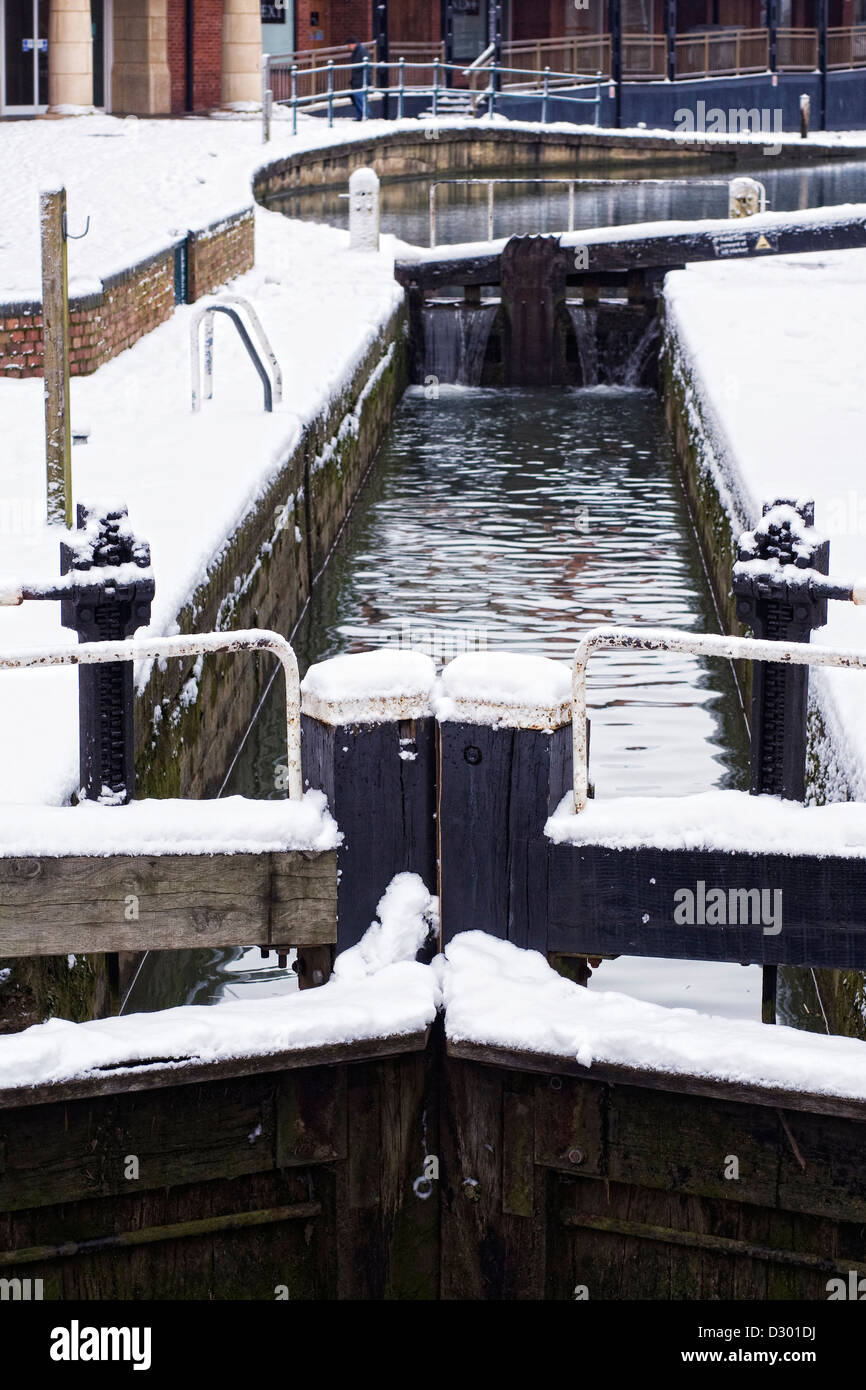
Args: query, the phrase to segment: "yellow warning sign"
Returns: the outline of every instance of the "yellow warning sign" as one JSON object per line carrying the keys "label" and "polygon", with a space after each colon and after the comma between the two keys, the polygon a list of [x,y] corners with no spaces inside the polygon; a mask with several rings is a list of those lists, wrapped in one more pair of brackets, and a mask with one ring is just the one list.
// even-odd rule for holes
{"label": "yellow warning sign", "polygon": [[767,238],[764,234],[760,234],[755,244],[755,250],[772,249],[771,245]]}

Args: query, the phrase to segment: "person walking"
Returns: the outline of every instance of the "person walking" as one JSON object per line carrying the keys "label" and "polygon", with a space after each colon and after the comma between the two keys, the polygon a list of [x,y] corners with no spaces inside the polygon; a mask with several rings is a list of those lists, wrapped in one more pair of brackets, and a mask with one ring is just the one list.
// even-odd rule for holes
{"label": "person walking", "polygon": [[348,40],[352,47],[350,61],[352,65],[351,78],[351,98],[356,114],[356,120],[364,120],[364,99],[362,95],[362,90],[365,86],[365,64],[367,60],[367,54],[363,45],[356,38],[352,37]]}

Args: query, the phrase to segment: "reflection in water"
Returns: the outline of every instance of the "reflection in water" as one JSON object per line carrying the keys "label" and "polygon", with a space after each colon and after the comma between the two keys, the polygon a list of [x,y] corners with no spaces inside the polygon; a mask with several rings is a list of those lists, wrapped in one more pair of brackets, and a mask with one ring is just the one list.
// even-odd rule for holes
{"label": "reflection in water", "polygon": [[[650,393],[610,389],[540,392],[446,389],[433,401],[416,389],[407,395],[294,641],[303,672],[316,659],[406,639],[446,659],[468,644],[569,659],[579,633],[598,623],[667,625],[688,630],[718,629],[657,397]],[[641,794],[672,796],[720,786],[745,786],[748,752],[729,665],[682,655],[618,652],[598,655],[590,669],[593,780],[599,797]],[[128,1008],[157,1007],[190,999],[200,1003],[296,988],[295,977],[252,952],[204,953],[172,983],[166,973],[178,969],[170,956],[152,957]],[[285,757],[281,683],[277,681],[231,775],[226,791],[260,798],[280,795],[275,774]],[[683,1002],[759,1016],[761,975],[753,969],[689,966],[693,991]],[[603,966],[593,982],[614,989],[628,970],[628,990],[665,997],[664,963],[623,961]]]}
{"label": "reflection in water", "polygon": [[[621,181],[621,186],[576,184],[574,226],[577,230],[672,219],[728,218],[728,181],[736,174],[749,174],[766,184],[768,211],[788,211],[866,201],[866,161],[851,160],[798,168],[783,168],[770,160],[751,169],[688,175],[683,173],[683,165],[671,166],[666,184],[653,166],[651,179],[635,179],[632,171],[613,168],[599,171],[597,176]],[[517,184],[496,186],[494,236],[565,231],[569,225],[568,190],[563,186]],[[488,239],[487,188],[444,182],[436,191],[436,244],[448,244]],[[382,185],[382,230],[414,245],[429,246],[429,181],[421,179]],[[288,216],[343,227],[348,226],[348,205],[340,187],[322,191],[287,195],[270,204]],[[575,177],[576,169],[540,170],[542,177]]]}

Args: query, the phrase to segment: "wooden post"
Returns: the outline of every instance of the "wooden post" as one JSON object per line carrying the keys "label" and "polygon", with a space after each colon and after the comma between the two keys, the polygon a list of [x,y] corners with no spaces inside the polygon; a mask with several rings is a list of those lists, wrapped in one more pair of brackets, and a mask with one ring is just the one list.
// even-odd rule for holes
{"label": "wooden post", "polygon": [[72,526],[69,330],[67,245],[65,236],[66,190],[62,188],[40,192],[40,207],[42,270],[47,516],[48,523]]}
{"label": "wooden post", "polygon": [[[495,704],[484,695],[485,678],[477,656],[458,657],[446,668],[443,683],[446,696],[459,685],[461,696],[453,700],[453,711],[439,726],[438,822],[440,873],[440,908],[443,944],[462,931],[477,929],[525,948],[547,951],[547,843],[544,836],[544,823],[572,784],[572,749],[569,671],[565,666],[539,658],[497,655],[497,660],[510,662],[512,691],[517,690],[524,671],[526,690],[537,689],[542,670],[551,703]],[[476,699],[468,694],[478,676]]]}
{"label": "wooden post", "polygon": [[[435,674],[434,662],[417,651],[386,651],[348,655],[310,668],[302,687],[302,759],[306,784],[324,791],[344,838],[339,850],[338,950],[355,945],[375,918],[377,905],[393,876],[406,870],[418,873],[432,893],[436,890],[435,795],[435,723],[429,705]],[[405,666],[406,678],[400,682],[401,696],[387,693],[396,663]],[[374,661],[383,658],[381,694],[374,693],[375,683],[366,678]],[[335,677],[336,662],[342,663]]]}

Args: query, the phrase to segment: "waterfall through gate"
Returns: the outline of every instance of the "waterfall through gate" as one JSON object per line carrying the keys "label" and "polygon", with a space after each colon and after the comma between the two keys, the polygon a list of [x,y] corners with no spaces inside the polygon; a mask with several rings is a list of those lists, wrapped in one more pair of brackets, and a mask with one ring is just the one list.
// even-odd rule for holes
{"label": "waterfall through gate", "polygon": [[428,305],[423,311],[424,341],[424,377],[433,376],[440,383],[476,386],[481,383],[486,350],[494,320],[498,311],[498,304],[471,306],[461,304]]}

